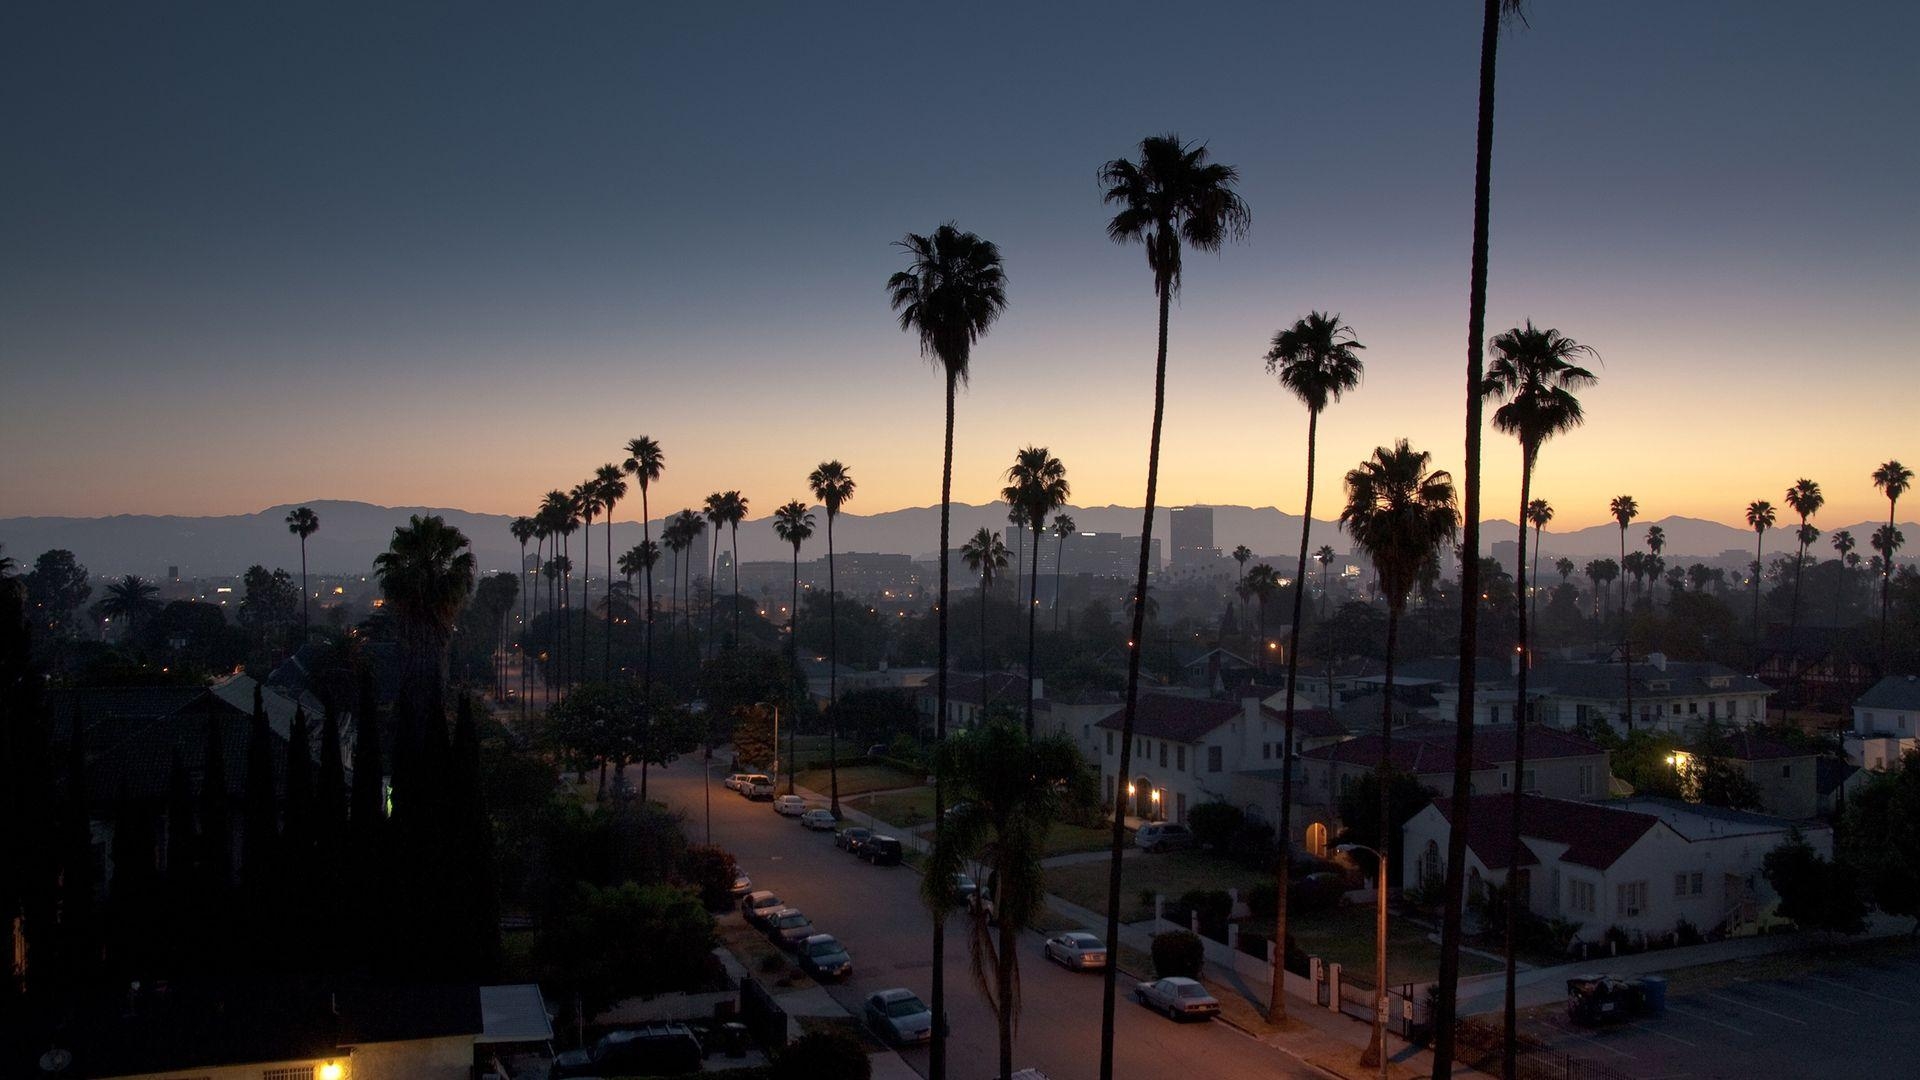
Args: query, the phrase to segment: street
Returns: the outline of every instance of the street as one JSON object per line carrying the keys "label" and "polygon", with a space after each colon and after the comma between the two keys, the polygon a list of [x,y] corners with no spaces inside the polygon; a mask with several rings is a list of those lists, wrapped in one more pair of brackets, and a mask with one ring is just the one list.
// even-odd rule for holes
{"label": "street", "polygon": [[[840,938],[853,958],[855,973],[850,982],[828,988],[834,999],[857,1015],[866,994],[902,985],[931,1001],[931,922],[918,896],[919,876],[910,866],[874,867],[835,848],[831,833],[808,831],[762,802],[750,802],[719,784],[725,773],[716,772],[711,780],[713,843],[731,851],[759,888],[770,889],[808,915],[817,929]],[[1131,1078],[1319,1077],[1320,1071],[1221,1022],[1176,1024],[1143,1009],[1129,995],[1133,980],[1121,973],[1117,1009],[1116,1076]],[[1040,1068],[1053,1080],[1075,1080],[1097,1076],[1102,982],[1099,974],[1070,972],[1043,959],[1040,934],[1031,932],[1020,951],[1021,1002],[1014,1057],[1015,1068]],[[948,1045],[949,1075],[956,1080],[981,1080],[994,1074],[998,1054],[993,1013],[972,981],[964,921],[956,916],[947,928],[947,1009],[952,1027]],[[684,759],[652,774],[649,795],[686,814],[688,836],[697,841],[705,834],[699,760]],[[905,1051],[905,1059],[924,1077],[930,1053],[923,1048]]]}

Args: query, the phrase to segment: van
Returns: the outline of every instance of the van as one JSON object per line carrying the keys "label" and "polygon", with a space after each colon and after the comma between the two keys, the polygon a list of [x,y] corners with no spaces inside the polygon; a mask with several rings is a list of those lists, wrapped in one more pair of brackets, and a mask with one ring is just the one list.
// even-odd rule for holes
{"label": "van", "polygon": [[898,865],[902,862],[903,854],[901,842],[897,838],[875,834],[861,843],[858,854],[873,865]]}
{"label": "van", "polygon": [[1135,845],[1149,852],[1160,852],[1192,847],[1195,842],[1194,836],[1185,825],[1167,822],[1154,822],[1141,825],[1135,836]]}

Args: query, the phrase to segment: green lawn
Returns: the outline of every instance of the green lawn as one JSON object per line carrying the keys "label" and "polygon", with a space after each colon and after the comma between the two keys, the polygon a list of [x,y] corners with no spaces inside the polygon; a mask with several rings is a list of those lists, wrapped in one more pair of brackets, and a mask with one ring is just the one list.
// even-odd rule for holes
{"label": "green lawn", "polygon": [[896,827],[907,830],[931,823],[933,812],[933,791],[931,787],[920,787],[867,797],[858,801],[856,808]]}
{"label": "green lawn", "polygon": [[[1263,880],[1262,875],[1212,853],[1191,850],[1130,857],[1124,861],[1122,887],[1122,917],[1131,920],[1138,912],[1138,895],[1143,889],[1165,894],[1170,900],[1191,889],[1248,889]],[[1047,869],[1047,890],[1077,905],[1105,915],[1109,866],[1105,861]]]}
{"label": "green lawn", "polygon": [[1048,856],[1109,849],[1111,844],[1111,829],[1106,827],[1092,828],[1056,821],[1049,830],[1044,855]]}
{"label": "green lawn", "polygon": [[[1376,935],[1375,908],[1369,905],[1355,905],[1293,918],[1289,930],[1299,948],[1309,955],[1340,963],[1370,985],[1373,980]],[[1438,976],[1439,945],[1427,939],[1431,929],[1389,913],[1389,983],[1430,981]],[[1497,963],[1463,950],[1460,957],[1462,975],[1474,975],[1496,970]],[[1271,925],[1262,925],[1257,928],[1270,935]],[[1242,922],[1243,929],[1255,925]]]}
{"label": "green lawn", "polygon": [[[838,787],[842,797],[876,791],[913,787],[924,781],[924,776],[908,773],[883,765],[861,765],[839,768],[838,773]],[[822,768],[803,770],[796,778],[797,784],[823,794],[830,792],[831,780],[829,770]]]}

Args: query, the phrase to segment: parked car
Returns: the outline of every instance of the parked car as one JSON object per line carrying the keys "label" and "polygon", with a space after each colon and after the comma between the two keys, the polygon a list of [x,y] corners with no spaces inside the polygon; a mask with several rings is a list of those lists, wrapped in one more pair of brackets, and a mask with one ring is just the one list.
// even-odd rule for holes
{"label": "parked car", "polygon": [[742,912],[748,923],[764,926],[768,917],[787,906],[774,892],[767,890],[759,890],[748,894],[742,902]]}
{"label": "parked car", "polygon": [[737,898],[743,898],[754,890],[751,877],[744,871],[737,871],[736,876],[730,890],[731,894]]}
{"label": "parked car", "polygon": [[861,844],[858,852],[859,856],[874,865],[899,865],[903,859],[903,850],[900,841],[894,837],[876,834],[871,836]]}
{"label": "parked car", "polygon": [[979,891],[979,887],[973,878],[964,873],[954,873],[954,884],[955,892],[963,899],[970,899]]}
{"label": "parked car", "polygon": [[621,1075],[680,1075],[700,1072],[704,1053],[698,1038],[684,1023],[659,1023],[607,1033],[590,1048],[562,1053],[555,1058],[549,1075],[556,1080],[581,1077],[611,1077]]}
{"label": "parked car", "polygon": [[799,816],[805,813],[807,808],[804,799],[798,795],[790,794],[777,797],[773,802],[773,806],[777,813],[787,816]]}
{"label": "parked car", "polygon": [[862,844],[873,835],[872,830],[864,827],[855,826],[839,830],[835,835],[835,846],[851,853],[858,854]]}
{"label": "parked car", "polygon": [[870,995],[865,1002],[864,1013],[868,1025],[887,1042],[897,1046],[931,1041],[933,1018],[930,1009],[910,989],[893,988]]}
{"label": "parked car", "polygon": [[804,939],[797,951],[801,967],[816,979],[823,980],[850,977],[853,971],[852,961],[844,946],[831,935],[816,934]]}
{"label": "parked car", "polygon": [[889,748],[886,744],[880,743],[868,745],[866,752],[866,756],[873,757],[887,756]]}
{"label": "parked car", "polygon": [[1104,940],[1090,932],[1076,931],[1058,934],[1046,940],[1044,947],[1046,957],[1072,970],[1103,970],[1107,963],[1107,953]]}
{"label": "parked car", "polygon": [[751,800],[770,800],[774,797],[775,789],[773,781],[764,775],[754,774],[744,781],[740,789],[741,793]]}
{"label": "parked car", "polygon": [[790,951],[797,950],[801,943],[816,932],[808,917],[798,909],[789,907],[778,909],[766,921],[767,934],[778,944]]}
{"label": "parked car", "polygon": [[1134,998],[1142,1005],[1160,1012],[1177,1021],[1192,1018],[1209,1019],[1220,1012],[1220,1003],[1196,980],[1183,977],[1170,977],[1136,984]]}
{"label": "parked car", "polygon": [[740,792],[752,774],[740,773],[733,773],[723,781],[723,785],[730,790]]}
{"label": "parked car", "polygon": [[837,823],[830,810],[823,808],[815,808],[805,811],[800,817],[800,824],[809,829],[819,831],[831,831]]}
{"label": "parked car", "polygon": [[1141,825],[1135,836],[1135,843],[1139,848],[1155,853],[1192,847],[1196,843],[1193,834],[1185,825],[1167,822],[1154,822]]}

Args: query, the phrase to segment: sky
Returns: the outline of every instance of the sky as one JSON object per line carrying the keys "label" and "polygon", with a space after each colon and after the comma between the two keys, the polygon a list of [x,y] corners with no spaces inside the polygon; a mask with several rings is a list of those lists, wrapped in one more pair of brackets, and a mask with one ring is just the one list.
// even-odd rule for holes
{"label": "sky", "polygon": [[[1466,0],[1360,4],[1161,4],[1105,3],[5,5],[0,23],[0,515],[228,514],[323,497],[528,513],[545,490],[577,484],[643,432],[663,442],[669,467],[652,494],[655,516],[735,487],[762,513],[803,493],[806,472],[827,457],[850,465],[862,513],[938,502],[942,384],[888,312],[882,284],[904,261],[893,241],[950,220],[1000,244],[1009,276],[1009,309],[977,349],[956,432],[955,498],[987,502],[1019,445],[1046,445],[1067,464],[1076,505],[1140,504],[1144,489],[1156,309],[1142,251],[1109,243],[1095,170],[1151,134],[1175,132],[1239,169],[1252,232],[1219,254],[1191,255],[1172,325],[1161,501],[1300,507],[1306,414],[1262,369],[1271,334],[1314,308],[1340,313],[1367,347],[1365,383],[1322,417],[1317,517],[1337,512],[1338,476],[1377,445],[1406,436],[1445,469],[1460,466],[1479,6]],[[1808,475],[1824,485],[1829,521],[1877,518],[1885,509],[1867,476],[1885,458],[1920,459],[1910,392],[1920,313],[1918,8],[1897,2],[1853,5],[1841,21],[1804,2],[1539,2],[1501,39],[1487,332],[1534,319],[1600,351],[1585,427],[1546,446],[1534,484],[1567,529],[1603,521],[1611,495],[1633,493],[1648,521],[1675,514],[1739,523],[1743,507]],[[1487,516],[1518,500],[1518,447],[1488,435]]]}

